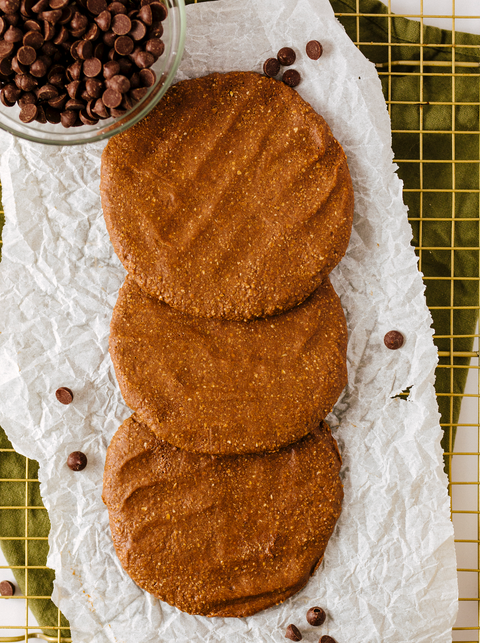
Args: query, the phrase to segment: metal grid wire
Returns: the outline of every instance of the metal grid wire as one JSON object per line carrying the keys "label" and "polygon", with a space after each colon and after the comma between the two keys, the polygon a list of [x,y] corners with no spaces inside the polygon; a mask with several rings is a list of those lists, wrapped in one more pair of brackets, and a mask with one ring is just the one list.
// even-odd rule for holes
{"label": "metal grid wire", "polygon": [[[449,292],[449,304],[430,308],[445,311],[449,316],[450,332],[445,335],[437,335],[434,339],[448,342],[449,350],[439,350],[440,362],[438,369],[448,369],[450,381],[450,391],[439,395],[448,397],[450,402],[450,419],[442,424],[449,437],[446,455],[451,473],[449,487],[452,517],[455,529],[460,595],[460,614],[452,633],[454,641],[478,642],[480,629],[480,423],[480,385],[478,375],[478,328],[474,335],[462,335],[456,332],[456,315],[463,309],[455,304],[454,289],[456,281],[455,266],[462,251],[480,251],[479,245],[462,248],[455,247],[456,224],[465,220],[456,213],[456,197],[466,190],[456,189],[455,177],[458,165],[473,162],[455,158],[455,136],[457,132],[455,120],[455,88],[459,78],[466,77],[465,67],[480,67],[477,63],[455,61],[455,21],[461,19],[480,20],[480,15],[472,16],[455,15],[455,0],[452,0],[452,13],[439,15],[428,14],[429,18],[451,18],[452,43],[435,43],[435,47],[443,47],[451,50],[451,61],[423,61],[424,0],[420,0],[420,13],[401,14],[392,12],[391,0],[387,0],[388,13],[382,15],[388,22],[388,43],[360,42],[360,17],[378,17],[378,14],[361,14],[358,0],[356,13],[338,14],[356,18],[356,45],[388,46],[388,62],[377,65],[379,75],[388,81],[387,103],[390,114],[393,106],[409,106],[411,101],[392,100],[392,77],[406,73],[395,70],[399,64],[412,68],[411,74],[420,78],[420,103],[423,103],[423,79],[428,76],[446,76],[451,79],[451,100],[429,104],[447,105],[452,107],[451,130],[424,130],[423,114],[421,109],[419,129],[392,130],[392,134],[415,134],[419,136],[418,158],[395,159],[401,169],[404,163],[418,163],[420,180],[419,188],[404,190],[419,194],[419,216],[410,218],[412,225],[417,225],[419,243],[417,249],[420,271],[425,251],[440,249],[450,253],[450,276],[424,276],[428,288],[429,280],[443,280]],[[55,637],[41,634],[37,625],[32,625],[28,604],[31,599],[47,599],[51,597],[28,595],[28,574],[30,569],[42,569],[28,564],[28,548],[31,540],[48,540],[29,536],[29,511],[45,511],[44,507],[28,506],[32,485],[39,485],[38,480],[29,477],[30,461],[25,458],[25,477],[18,479],[0,479],[0,511],[11,509],[24,513],[25,534],[16,540],[24,540],[25,552],[25,564],[17,569],[25,569],[25,596],[0,597],[0,601],[24,601],[24,622],[0,627],[0,633],[11,631],[12,636],[0,636],[0,642],[26,641],[34,637],[49,641],[66,642],[72,639],[62,636],[67,628],[61,626],[59,611],[57,626],[48,629],[58,631]],[[451,214],[442,218],[428,217],[428,221],[442,221],[451,223],[451,246],[434,247],[423,243],[425,221],[424,198],[431,190],[424,186],[424,174],[430,164],[450,164],[453,188],[434,191],[449,193],[451,200]],[[419,60],[399,61],[392,59],[392,18],[400,17],[420,20],[420,43],[410,46],[420,53]],[[424,158],[424,135],[451,134],[451,158]],[[17,507],[1,507],[1,485],[7,481],[25,485],[25,505]],[[469,375],[465,392],[461,394],[455,393],[454,381],[457,369],[468,369]],[[455,340],[464,338],[475,340],[473,351],[455,351]],[[458,423],[453,420],[453,397],[462,398],[462,411]],[[473,464],[474,475],[470,474],[470,479],[462,479],[462,472]],[[459,364],[457,358],[470,358],[469,364]],[[463,410],[463,406],[469,406],[467,420]],[[0,449],[0,454],[10,452],[14,449]],[[0,566],[1,571],[14,568],[6,566]],[[480,106],[480,95],[477,102],[467,104]],[[8,540],[9,536],[0,536],[0,540]],[[5,603],[1,602],[0,610],[5,610]],[[479,281],[479,275],[468,278]],[[453,435],[457,434],[454,451]],[[478,136],[478,132],[470,132],[471,136]],[[477,175],[480,168],[476,158]]]}

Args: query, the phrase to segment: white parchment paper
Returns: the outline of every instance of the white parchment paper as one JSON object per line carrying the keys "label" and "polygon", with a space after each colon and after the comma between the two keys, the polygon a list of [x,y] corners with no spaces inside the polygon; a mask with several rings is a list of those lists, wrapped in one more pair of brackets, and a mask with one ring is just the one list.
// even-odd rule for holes
{"label": "white parchment paper", "polygon": [[[73,148],[51,148],[29,144],[4,135],[1,170],[6,218],[0,278],[0,422],[19,451],[40,461],[41,491],[52,522],[49,563],[57,572],[54,599],[70,620],[75,643],[224,642],[281,642],[287,623],[296,623],[310,643],[329,632],[340,643],[436,643],[450,641],[456,610],[457,591],[453,537],[440,444],[441,433],[433,386],[436,358],[422,281],[411,244],[411,232],[392,158],[389,121],[375,68],[359,53],[336,20],[327,0],[223,0],[188,7],[187,45],[178,79],[219,71],[257,70],[284,45],[297,50],[296,67],[304,78],[297,91],[324,116],[347,153],[356,197],[354,228],[347,255],[331,277],[346,311],[349,329],[349,384],[330,419],[343,456],[344,508],[321,567],[304,590],[281,605],[245,619],[210,619],[186,615],[144,593],[127,577],[116,558],[109,533],[107,512],[101,500],[102,478],[106,448],[117,427],[130,413],[121,398],[107,349],[110,317],[125,273],[111,247],[102,216],[99,195],[99,172],[102,143]],[[304,619],[307,607],[319,604],[330,614],[323,628],[311,628]],[[73,449],[87,452],[89,464],[83,473],[71,473],[64,461]],[[392,328],[404,332],[407,344],[399,351],[388,351],[383,345],[383,334]],[[306,41],[320,39],[325,53],[319,61],[310,61],[303,52]],[[76,393],[74,403],[65,407],[55,401],[54,390],[66,385]],[[408,401],[394,396],[411,386]]]}

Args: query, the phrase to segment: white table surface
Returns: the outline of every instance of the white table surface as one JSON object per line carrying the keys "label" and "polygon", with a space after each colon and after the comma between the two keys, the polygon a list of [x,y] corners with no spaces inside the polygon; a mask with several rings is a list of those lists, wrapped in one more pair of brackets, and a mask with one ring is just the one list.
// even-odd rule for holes
{"label": "white table surface", "polygon": [[[400,14],[420,15],[423,7],[423,23],[447,29],[480,34],[480,2],[476,0],[422,0],[391,0],[391,8],[393,12]],[[24,630],[4,629],[8,625],[25,625],[25,601],[20,599],[14,601],[0,602],[0,636],[18,636],[24,634]],[[475,456],[454,456],[452,464],[452,482],[477,482],[479,473],[479,459]],[[479,490],[477,485],[461,486],[453,487],[452,499],[454,510],[478,510],[478,500]],[[478,516],[474,514],[455,514],[454,519],[455,535],[457,539],[478,539]],[[478,426],[459,426],[455,446],[456,452],[479,452],[479,435]],[[478,568],[478,545],[474,543],[457,543],[457,568]],[[469,602],[461,602],[459,616],[456,625],[460,627],[476,627],[478,623],[478,604],[476,600]],[[460,425],[478,425],[479,403],[478,398],[464,398],[459,421]],[[459,572],[460,597],[478,598],[478,573]],[[465,392],[478,396],[478,370],[471,369],[469,373]],[[478,641],[478,631],[453,632],[453,641]],[[0,570],[0,580],[9,580],[15,582],[11,570]],[[29,613],[29,626],[37,625],[33,615]],[[8,564],[0,551],[0,566]],[[478,365],[478,359],[472,361],[472,365]],[[474,349],[478,351],[478,338]],[[430,17],[439,15],[444,16],[440,18]],[[453,19],[452,15],[461,17]],[[17,586],[17,597],[20,592]]]}

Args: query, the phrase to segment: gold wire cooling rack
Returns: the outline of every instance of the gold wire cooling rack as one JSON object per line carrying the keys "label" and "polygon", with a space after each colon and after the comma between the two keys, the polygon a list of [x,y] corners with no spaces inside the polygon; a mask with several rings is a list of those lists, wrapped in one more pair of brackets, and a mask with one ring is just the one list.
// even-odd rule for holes
{"label": "gold wire cooling rack", "polygon": [[[450,473],[449,492],[451,500],[451,512],[455,530],[460,598],[459,617],[452,633],[453,640],[471,643],[479,641],[480,623],[480,425],[480,384],[478,374],[478,328],[472,335],[458,334],[455,316],[463,310],[471,310],[472,306],[455,306],[454,287],[456,281],[455,266],[462,251],[480,251],[479,245],[462,248],[455,247],[455,225],[460,220],[455,207],[456,194],[463,191],[456,189],[455,176],[457,164],[463,162],[455,157],[455,83],[466,75],[462,68],[479,67],[479,63],[455,60],[455,28],[457,19],[480,21],[480,15],[455,15],[455,0],[451,4],[451,13],[445,12],[441,15],[428,14],[428,18],[450,18],[453,37],[452,43],[428,43],[452,49],[451,61],[423,61],[422,29],[418,60],[396,60],[392,55],[393,45],[391,23],[392,18],[401,17],[419,20],[422,26],[427,17],[424,13],[424,0],[419,0],[419,12],[406,14],[392,13],[391,0],[387,1],[388,40],[381,43],[360,41],[360,18],[375,14],[361,14],[359,0],[356,0],[356,11],[347,15],[357,20],[356,45],[388,45],[388,62],[377,64],[378,73],[388,82],[387,106],[391,114],[392,106],[408,106],[411,102],[392,99],[391,82],[399,66],[412,67],[412,73],[420,77],[442,75],[451,79],[452,92],[451,101],[440,103],[452,105],[452,126],[449,132],[452,136],[451,159],[424,158],[422,142],[425,134],[445,134],[444,130],[425,130],[420,110],[419,144],[417,158],[395,159],[401,169],[403,163],[419,163],[419,187],[409,191],[418,193],[420,201],[419,216],[410,218],[412,225],[417,225],[419,266],[421,271],[424,252],[437,249],[424,242],[424,227],[423,196],[428,192],[423,183],[423,177],[429,164],[441,162],[450,164],[453,179],[452,188],[442,191],[451,194],[451,213],[440,220],[451,225],[451,245],[442,245],[437,248],[451,253],[450,275],[441,277],[449,294],[449,303],[444,306],[432,306],[430,310],[442,308],[449,316],[450,333],[436,336],[436,340],[447,340],[448,350],[439,350],[440,362],[438,369],[448,369],[450,385],[449,391],[438,395],[449,398],[450,417],[442,425],[448,436],[445,454]],[[23,641],[34,638],[65,643],[72,640],[65,636],[67,628],[61,625],[59,610],[57,626],[48,628],[57,632],[57,636],[47,636],[41,633],[29,614],[29,602],[33,599],[47,599],[51,597],[30,595],[28,589],[28,571],[34,567],[28,565],[28,548],[32,538],[28,532],[28,512],[33,509],[42,511],[46,509],[26,505],[21,507],[0,507],[0,509],[15,509],[23,511],[25,516],[25,532],[19,539],[25,542],[25,575],[26,587],[25,596],[0,597],[0,613],[6,611],[7,600],[24,602],[21,621],[9,622],[9,626],[0,626],[0,643]],[[30,498],[31,485],[39,485],[38,480],[29,477],[30,461],[25,458],[25,477],[17,479],[4,479],[0,481],[25,484],[25,499]],[[455,379],[458,369],[467,369],[469,374],[465,390],[461,393],[455,392]],[[474,340],[473,351],[456,350],[456,339]],[[452,400],[456,397],[462,400],[462,412],[458,421],[454,421]],[[0,581],[4,571],[14,568],[0,565]],[[439,276],[424,276],[427,287],[429,281]],[[458,358],[467,358],[467,363],[458,364]],[[476,158],[476,173],[480,173],[480,164]],[[392,135],[401,134],[401,130],[392,129]],[[478,274],[468,278],[480,281]],[[422,99],[422,82],[420,82],[420,103]],[[476,102],[471,104],[480,105],[480,95]],[[0,534],[1,541],[9,539]],[[0,449],[0,453],[14,450]],[[478,311],[478,300],[473,307]]]}

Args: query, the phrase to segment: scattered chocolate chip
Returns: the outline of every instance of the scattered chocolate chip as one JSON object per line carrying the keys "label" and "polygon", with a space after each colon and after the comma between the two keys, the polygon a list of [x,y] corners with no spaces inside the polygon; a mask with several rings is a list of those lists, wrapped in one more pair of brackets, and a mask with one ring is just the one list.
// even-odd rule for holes
{"label": "scattered chocolate chip", "polygon": [[336,643],[336,642],[331,636],[327,635],[323,635],[320,640],[319,643]]}
{"label": "scattered chocolate chip", "polygon": [[29,123],[36,119],[37,113],[37,105],[33,104],[28,104],[23,107],[20,112],[19,116],[20,120],[24,123]]}
{"label": "scattered chocolate chip", "polygon": [[90,116],[86,110],[83,110],[79,112],[79,117],[82,123],[86,125],[92,125],[90,126],[97,124],[99,119],[92,116]]}
{"label": "scattered chocolate chip", "polygon": [[301,79],[299,72],[293,69],[288,69],[290,70],[285,71],[282,77],[282,81],[287,85],[291,87],[296,87],[300,83]]}
{"label": "scattered chocolate chip", "polygon": [[82,110],[85,106],[84,102],[81,100],[77,98],[72,98],[68,100],[67,100],[65,104],[65,110],[68,111],[77,111]]}
{"label": "scattered chocolate chip", "polygon": [[102,98],[98,98],[96,101],[92,110],[94,114],[98,115],[101,119],[109,117],[109,113],[106,108],[102,100]]}
{"label": "scattered chocolate chip", "polygon": [[306,619],[309,624],[313,626],[318,626],[322,625],[325,621],[326,617],[326,613],[322,608],[318,607],[313,607],[308,610],[306,615]]}
{"label": "scattered chocolate chip", "polygon": [[384,343],[386,347],[392,350],[396,350],[402,347],[405,340],[403,335],[400,331],[393,330],[386,333],[384,337]]}
{"label": "scattered chocolate chip", "polygon": [[1,41],[0,42],[0,58],[6,58],[10,56],[13,52],[14,50],[14,44],[3,40]]}
{"label": "scattered chocolate chip", "polygon": [[35,104],[36,102],[36,96],[32,93],[34,92],[24,92],[18,100],[18,104],[20,108],[21,109],[22,109],[28,104]]}
{"label": "scattered chocolate chip", "polygon": [[285,636],[285,638],[287,638],[293,641],[298,641],[302,640],[302,636],[300,632],[297,627],[293,624],[289,624],[286,629]]}
{"label": "scattered chocolate chip", "polygon": [[13,73],[11,61],[10,59],[0,59],[0,74],[7,76],[11,75]]}
{"label": "scattered chocolate chip", "polygon": [[128,12],[127,11],[124,5],[120,2],[113,2],[108,5],[108,11],[113,15],[121,14],[125,14]]}
{"label": "scattered chocolate chip", "polygon": [[24,65],[30,66],[36,59],[37,54],[34,48],[30,46],[23,46],[18,49],[17,58],[18,62]]}
{"label": "scattered chocolate chip", "polygon": [[138,16],[146,26],[150,26],[153,22],[153,18],[151,9],[149,5],[145,5],[140,8],[140,9],[138,13]]}
{"label": "scattered chocolate chip", "polygon": [[317,60],[321,57],[323,52],[323,48],[320,42],[316,40],[310,40],[306,45],[306,50],[307,56],[313,60]]}
{"label": "scattered chocolate chip", "polygon": [[30,31],[37,31],[41,33],[42,29],[38,21],[31,19],[33,20],[28,20],[24,22],[24,29],[27,33]]}
{"label": "scattered chocolate chip", "polygon": [[61,19],[63,14],[62,10],[52,10],[50,11],[45,11],[40,14],[39,14],[43,20],[44,20],[53,24],[55,24]]}
{"label": "scattered chocolate chip", "polygon": [[168,11],[166,7],[163,3],[159,2],[150,2],[149,4],[152,14],[154,20],[159,21],[164,21],[168,15]]}
{"label": "scattered chocolate chip", "polygon": [[14,103],[19,99],[22,93],[21,90],[12,83],[5,85],[4,89],[3,87],[3,92],[7,100]]}
{"label": "scattered chocolate chip", "polygon": [[293,49],[289,47],[284,47],[278,51],[277,56],[278,61],[284,66],[289,66],[294,63],[296,59],[296,55]]}
{"label": "scattered chocolate chip", "polygon": [[85,83],[85,87],[87,92],[91,98],[98,98],[102,95],[103,91],[103,84],[100,80],[93,78],[88,78]]}
{"label": "scattered chocolate chip", "polygon": [[12,26],[11,25],[5,33],[3,37],[6,42],[17,43],[17,42],[21,42],[23,37],[23,32],[19,28]]}
{"label": "scattered chocolate chip", "polygon": [[79,60],[78,60],[68,67],[66,71],[67,75],[68,78],[72,80],[79,80],[81,77],[83,63]]}
{"label": "scattered chocolate chip", "polygon": [[63,110],[66,102],[67,100],[67,96],[66,94],[62,94],[48,101],[48,105],[57,110]]}
{"label": "scattered chocolate chip", "polygon": [[60,387],[60,388],[56,390],[55,395],[57,400],[61,403],[65,405],[66,405],[70,404],[73,400],[73,396],[74,397],[73,393],[70,388],[64,387]]}
{"label": "scattered chocolate chip", "polygon": [[35,122],[36,121],[42,124],[46,124],[47,123],[47,119],[45,113],[44,107],[41,105],[37,105],[37,113],[35,118]]}
{"label": "scattered chocolate chip", "polygon": [[279,73],[280,69],[280,64],[277,58],[269,58],[264,62],[263,69],[265,75],[269,77],[274,77]]}
{"label": "scattered chocolate chip", "polygon": [[79,451],[74,451],[68,456],[67,461],[67,466],[73,471],[82,471],[87,465],[87,458],[85,454]]}
{"label": "scattered chocolate chip", "polygon": [[68,4],[70,0],[49,0],[49,5],[51,9],[61,9],[65,8]]}
{"label": "scattered chocolate chip", "polygon": [[17,13],[20,7],[20,1],[18,0],[0,0],[0,10],[1,10],[6,14],[13,14]]}
{"label": "scattered chocolate chip", "polygon": [[11,101],[6,97],[4,89],[3,89],[1,90],[0,91],[0,100],[4,106],[8,107],[12,107],[15,105],[15,101]]}
{"label": "scattered chocolate chip", "polygon": [[164,30],[163,25],[160,21],[154,21],[148,31],[149,37],[152,38],[161,38]]}
{"label": "scattered chocolate chip", "polygon": [[16,74],[14,79],[16,86],[26,92],[31,92],[36,87],[38,83],[37,83],[36,79],[28,74]]}
{"label": "scattered chocolate chip", "polygon": [[[127,93],[130,89],[130,82],[126,76],[120,75],[116,75],[111,78],[108,82],[108,89],[113,89],[122,94]],[[108,103],[106,103],[104,98],[104,102],[108,107]]]}
{"label": "scattered chocolate chip", "polygon": [[53,39],[55,35],[55,26],[51,23],[44,21],[43,26],[44,24],[44,41],[48,41]]}
{"label": "scattered chocolate chip", "polygon": [[134,102],[138,102],[139,101],[146,95],[148,91],[148,87],[139,87],[132,90],[131,89],[130,95]]}
{"label": "scattered chocolate chip", "polygon": [[7,580],[5,580],[0,582],[0,595],[3,596],[14,596],[15,592],[15,585],[11,582]]}

